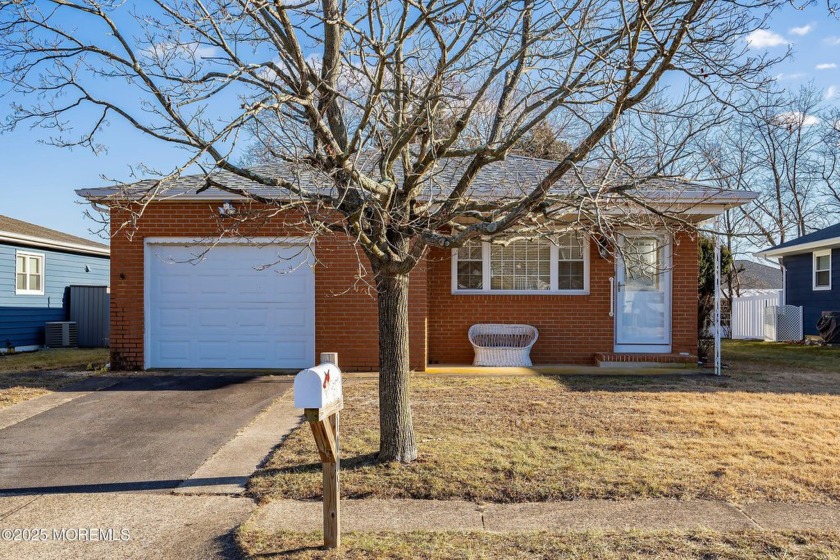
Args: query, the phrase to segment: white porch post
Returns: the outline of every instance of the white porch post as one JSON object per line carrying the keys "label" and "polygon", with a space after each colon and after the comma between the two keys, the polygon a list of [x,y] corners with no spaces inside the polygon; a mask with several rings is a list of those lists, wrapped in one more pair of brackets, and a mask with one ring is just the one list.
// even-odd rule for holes
{"label": "white porch post", "polygon": [[720,272],[721,266],[721,247],[719,233],[719,228],[720,220],[716,217],[715,224],[714,245],[714,283],[715,287],[714,306],[714,361],[715,375],[721,376],[721,284]]}

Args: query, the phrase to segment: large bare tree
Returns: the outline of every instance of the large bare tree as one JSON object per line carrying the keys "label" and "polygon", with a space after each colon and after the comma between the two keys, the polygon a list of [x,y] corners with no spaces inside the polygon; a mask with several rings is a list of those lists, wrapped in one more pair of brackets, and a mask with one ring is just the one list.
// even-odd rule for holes
{"label": "large bare tree", "polygon": [[[768,60],[747,57],[743,35],[760,26],[774,3],[757,0],[736,3],[717,0],[401,0],[147,0],[20,0],[2,3],[0,18],[2,75],[26,101],[15,104],[8,127],[26,122],[52,128],[54,144],[98,147],[97,140],[108,120],[121,119],[148,136],[184,150],[183,164],[162,173],[142,191],[125,189],[135,216],[185,170],[205,169],[208,184],[274,209],[299,208],[313,231],[339,230],[353,239],[368,261],[378,298],[380,371],[380,460],[412,461],[417,455],[408,394],[408,275],[431,247],[455,248],[472,239],[539,234],[553,218],[596,229],[604,236],[639,213],[604,208],[654,208],[635,188],[652,177],[671,176],[694,134],[721,119],[725,105],[739,85],[759,86],[758,76]],[[537,179],[486,193],[476,180],[519,144],[544,130],[548,120],[569,146]],[[240,164],[243,147],[256,145],[293,174]],[[238,189],[214,178],[220,169],[270,189]],[[294,177],[318,176],[318,187]]]}
{"label": "large bare tree", "polygon": [[727,125],[711,132],[712,140],[705,145],[703,150],[711,171],[710,175],[722,188],[757,191],[760,195],[752,205],[727,211],[721,225],[730,250],[735,254],[753,251],[759,248],[784,242],[825,226],[838,212],[840,169],[840,134],[837,128],[837,112],[829,109],[821,92],[811,85],[792,92],[784,91],[746,96],[742,108]]}

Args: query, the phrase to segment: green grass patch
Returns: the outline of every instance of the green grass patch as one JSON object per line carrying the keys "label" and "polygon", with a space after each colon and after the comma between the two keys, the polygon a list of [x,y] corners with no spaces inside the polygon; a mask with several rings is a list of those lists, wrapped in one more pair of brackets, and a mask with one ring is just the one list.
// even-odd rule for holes
{"label": "green grass patch", "polygon": [[736,364],[750,363],[771,365],[776,368],[786,367],[828,372],[840,373],[840,348],[827,346],[740,340],[724,340],[722,350],[722,357],[724,361]]}
{"label": "green grass patch", "polygon": [[40,351],[0,355],[0,408],[34,398],[58,390],[67,385],[85,378],[102,369],[109,359],[109,349],[46,349]]}
{"label": "green grass patch", "polygon": [[109,362],[109,349],[105,348],[86,349],[72,348],[64,349],[45,349],[32,352],[22,352],[6,354],[0,354],[0,374],[50,369],[97,369]]}

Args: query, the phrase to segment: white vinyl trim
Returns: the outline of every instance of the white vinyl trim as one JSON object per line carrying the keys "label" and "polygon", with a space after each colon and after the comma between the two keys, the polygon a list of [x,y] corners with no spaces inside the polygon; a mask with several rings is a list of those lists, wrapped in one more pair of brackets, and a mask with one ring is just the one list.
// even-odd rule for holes
{"label": "white vinyl trim", "polygon": [[[45,295],[46,270],[46,259],[44,253],[40,253],[28,251],[17,250],[15,253],[14,280],[15,290],[15,295]],[[17,258],[20,256],[37,259],[40,261],[40,290],[22,289],[17,289]],[[29,283],[29,278],[30,274],[27,270],[27,286]]]}
{"label": "white vinyl trim", "polygon": [[[37,345],[27,345],[23,346],[19,346],[13,347],[13,353],[22,352],[30,352],[39,350],[43,348],[43,346]],[[0,347],[0,354],[4,354],[9,353],[9,349],[5,347]]]}
{"label": "white vinyl trim", "polygon": [[[816,251],[812,252],[812,287],[814,291],[830,291],[832,288],[832,252],[831,248],[826,250]],[[828,272],[829,282],[827,286],[817,284],[817,272]],[[829,261],[828,270],[817,270],[817,265],[818,257],[824,257],[828,256]]]}
{"label": "white vinyl trim", "polygon": [[258,246],[271,245],[301,245],[312,244],[312,239],[308,237],[263,237],[241,238],[215,238],[211,239],[205,238],[183,237],[149,237],[144,240],[144,245],[153,244],[157,245],[166,244],[201,246],[239,244]]}
{"label": "white vinyl trim", "polygon": [[766,258],[775,258],[782,257],[787,255],[807,253],[817,249],[828,249],[840,247],[840,237],[827,239],[794,245],[779,249],[771,249],[764,251],[754,253],[755,256]]}
{"label": "white vinyl trim", "polygon": [[94,247],[76,243],[52,240],[26,235],[9,232],[0,231],[0,242],[8,242],[18,244],[22,244],[51,249],[56,249],[107,257],[111,254],[109,247]]}

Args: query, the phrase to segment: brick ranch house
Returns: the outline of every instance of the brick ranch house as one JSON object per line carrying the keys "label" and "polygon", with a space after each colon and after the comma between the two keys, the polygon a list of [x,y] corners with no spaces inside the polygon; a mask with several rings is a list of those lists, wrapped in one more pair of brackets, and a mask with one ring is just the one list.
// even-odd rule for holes
{"label": "brick ranch house", "polygon": [[[147,205],[130,237],[118,229],[129,214],[113,201],[127,199],[148,188],[151,182],[76,191],[79,195],[99,205],[111,206],[111,353],[113,367],[127,369],[172,368],[301,368],[314,364],[320,352],[338,352],[341,367],[349,372],[377,370],[377,306],[369,285],[357,280],[362,256],[348,237],[332,234],[311,239],[300,228],[299,216],[291,212],[265,219],[245,237],[220,238],[219,227],[231,210],[241,212],[254,206],[228,193],[205,185],[203,176],[185,176],[174,181],[164,197]],[[410,276],[410,365],[421,372],[430,364],[471,364],[474,354],[466,330],[475,323],[521,323],[536,326],[540,336],[531,353],[534,364],[595,364],[600,360],[659,361],[687,359],[697,350],[698,248],[692,233],[628,232],[623,236],[628,250],[639,255],[635,261],[664,269],[658,273],[645,272],[643,264],[625,265],[585,236],[561,232],[552,240],[514,242],[505,247],[476,242],[457,250],[432,249]],[[754,198],[752,193],[725,191],[685,182],[681,188],[647,193],[671,208],[679,208],[683,219],[697,224]],[[517,157],[490,166],[489,176],[477,178],[476,191],[515,175],[517,181],[536,179],[556,163]],[[263,189],[237,176],[221,172],[214,179],[224,184]]]}

